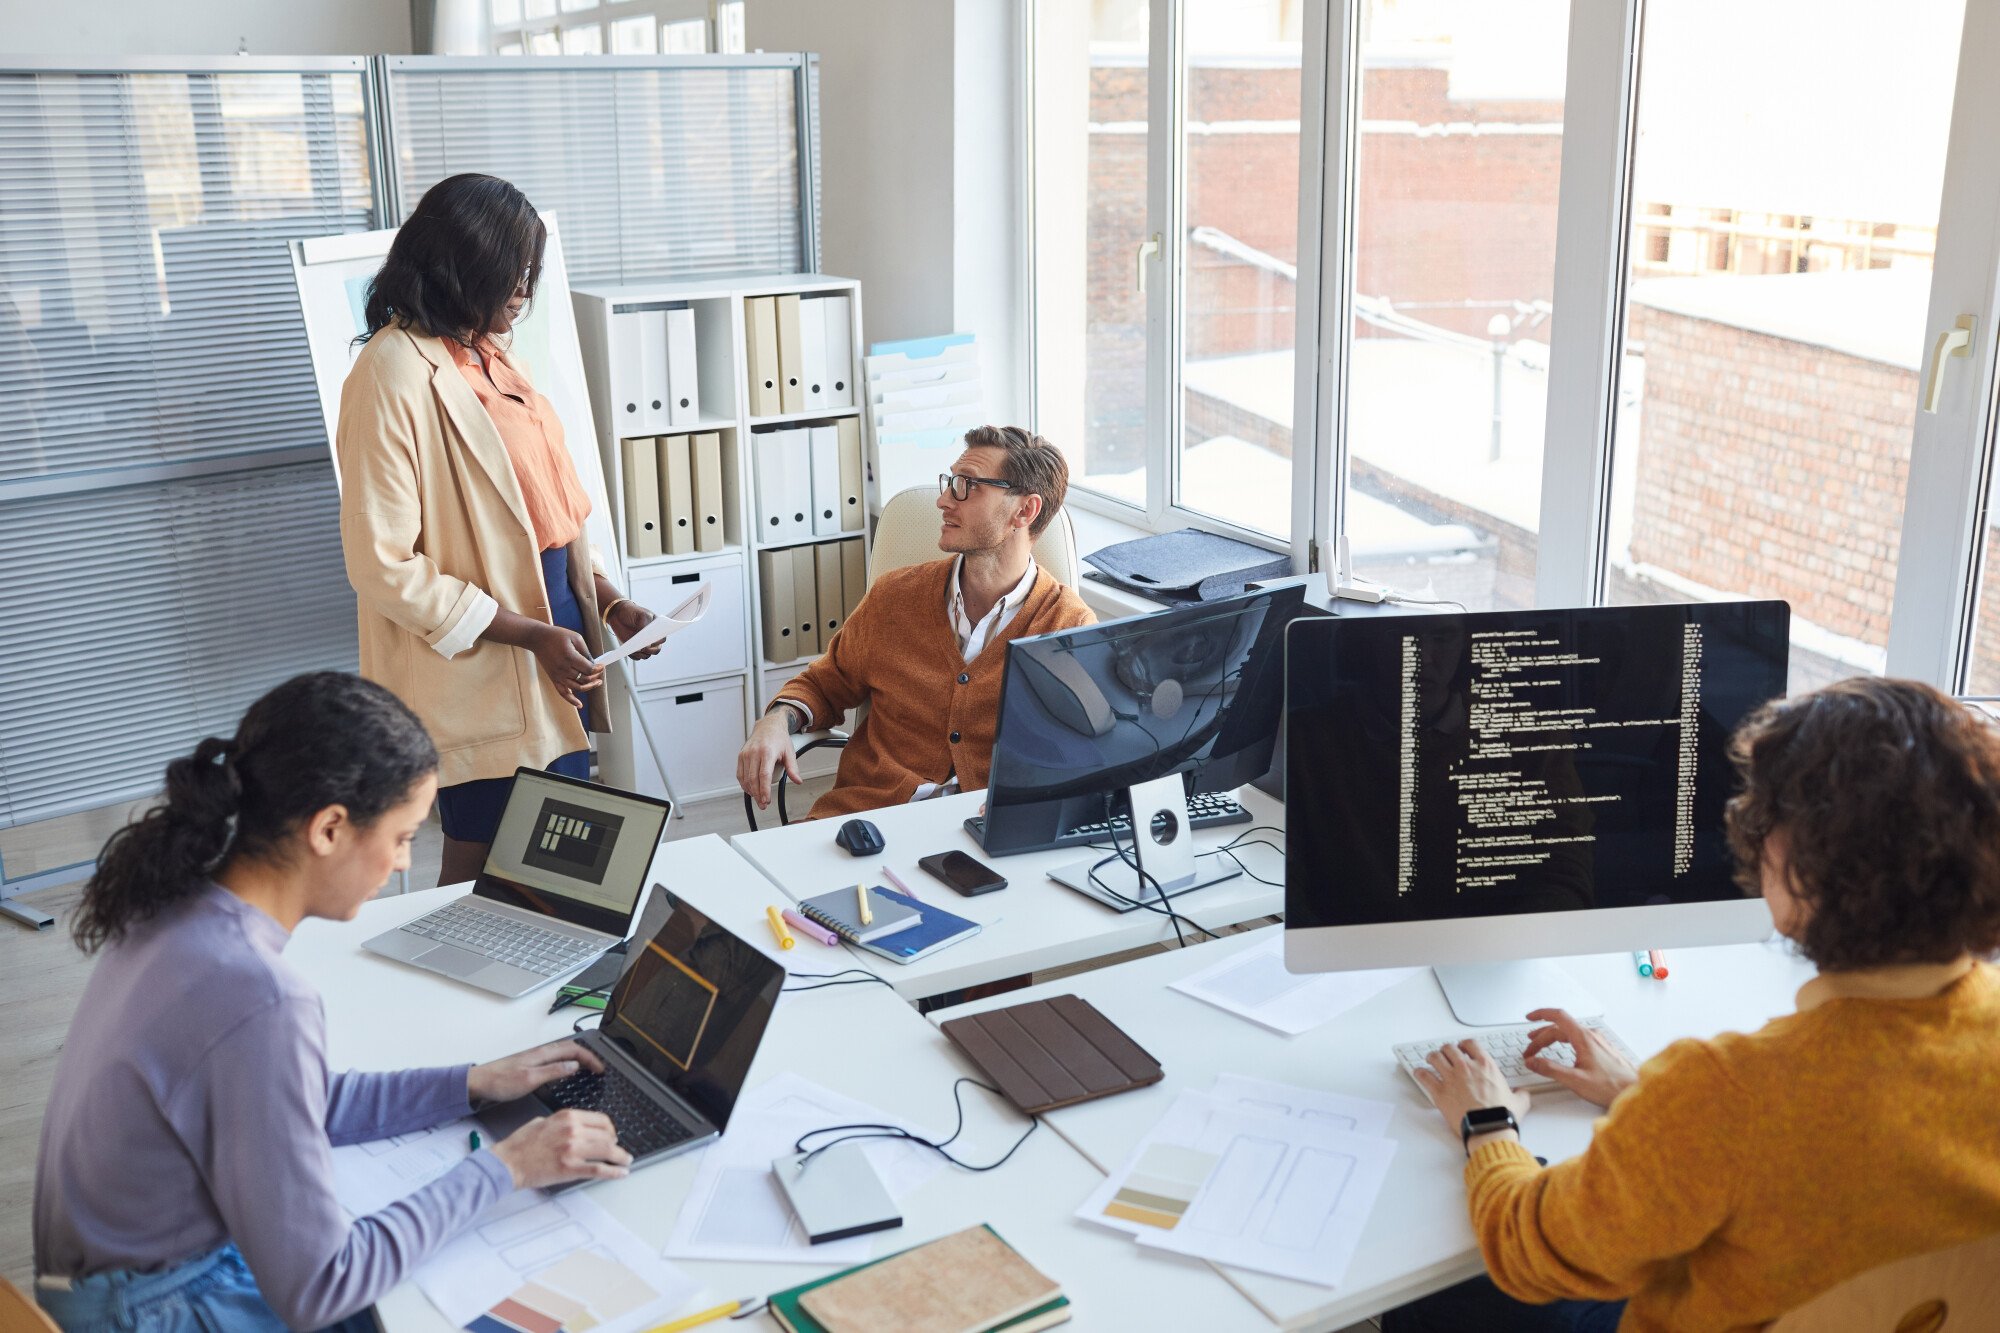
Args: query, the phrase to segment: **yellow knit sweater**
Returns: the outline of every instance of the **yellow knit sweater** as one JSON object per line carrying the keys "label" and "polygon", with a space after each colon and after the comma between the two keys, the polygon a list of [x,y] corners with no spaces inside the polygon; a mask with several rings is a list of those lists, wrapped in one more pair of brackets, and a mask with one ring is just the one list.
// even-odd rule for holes
{"label": "yellow knit sweater", "polygon": [[1982,963],[1937,994],[1920,1000],[1827,996],[1824,977],[1801,992],[1801,1012],[1775,1020],[1756,1033],[1678,1042],[1644,1065],[1640,1081],[1615,1100],[1584,1155],[1545,1170],[1511,1140],[1488,1143],[1474,1153],[1465,1170],[1472,1216],[1489,1272],[1502,1289],[1524,1301],[1630,1298],[1621,1332],[1754,1330],[1855,1274],[1896,1259],[2000,1232],[2000,976]]}

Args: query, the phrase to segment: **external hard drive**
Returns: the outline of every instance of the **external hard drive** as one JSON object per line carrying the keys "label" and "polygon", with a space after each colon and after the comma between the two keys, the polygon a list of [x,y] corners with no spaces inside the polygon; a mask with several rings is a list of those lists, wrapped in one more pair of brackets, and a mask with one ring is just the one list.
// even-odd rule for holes
{"label": "external hard drive", "polygon": [[773,1172],[812,1245],[899,1227],[904,1221],[860,1143],[847,1141],[813,1154],[792,1154],[774,1160]]}

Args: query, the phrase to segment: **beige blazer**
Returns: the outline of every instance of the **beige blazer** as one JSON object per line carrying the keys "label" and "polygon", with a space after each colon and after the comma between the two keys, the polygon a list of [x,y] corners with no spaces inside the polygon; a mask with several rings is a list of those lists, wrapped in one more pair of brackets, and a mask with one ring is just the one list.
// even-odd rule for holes
{"label": "beige blazer", "polygon": [[[550,621],[537,546],[520,486],[502,438],[443,342],[391,325],[365,344],[344,384],[335,442],[340,488],[340,529],[348,578],[357,593],[361,673],[396,693],[423,721],[440,751],[440,785],[511,775],[519,765],[538,767],[588,744],[576,710],[557,694],[531,652],[479,639],[500,608]],[[591,574],[599,568],[585,536],[570,546],[570,578],[593,655],[606,647]],[[602,686],[587,697],[591,731],[611,730]]]}

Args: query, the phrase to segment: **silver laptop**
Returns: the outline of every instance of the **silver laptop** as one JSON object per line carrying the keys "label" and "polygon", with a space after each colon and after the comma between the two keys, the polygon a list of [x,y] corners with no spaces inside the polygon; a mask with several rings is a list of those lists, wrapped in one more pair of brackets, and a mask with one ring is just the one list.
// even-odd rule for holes
{"label": "silver laptop", "polygon": [[770,1020],[785,979],[785,967],[687,903],[676,901],[659,932],[643,945],[635,938],[626,968],[612,992],[600,1027],[579,1037],[605,1064],[603,1073],[578,1072],[519,1099],[480,1109],[477,1116],[498,1140],[533,1118],[570,1108],[603,1112],[613,1121],[619,1145],[632,1154],[634,1167],[711,1142],[726,1129]]}
{"label": "silver laptop", "polygon": [[629,934],[671,807],[669,801],[616,790],[540,770],[519,768],[485,866],[469,895],[364,943],[365,949],[506,997],[522,996],[584,966]]}

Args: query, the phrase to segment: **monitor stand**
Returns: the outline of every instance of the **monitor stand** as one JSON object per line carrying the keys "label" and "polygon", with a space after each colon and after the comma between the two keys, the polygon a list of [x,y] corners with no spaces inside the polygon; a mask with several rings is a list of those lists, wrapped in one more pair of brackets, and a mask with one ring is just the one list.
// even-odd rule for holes
{"label": "monitor stand", "polygon": [[1137,870],[1120,857],[1094,870],[1104,854],[1094,852],[1088,859],[1049,870],[1050,878],[1123,912],[1149,901],[1156,902],[1240,875],[1241,870],[1230,857],[1219,853],[1196,855],[1181,776],[1174,774],[1130,787],[1127,792]]}
{"label": "monitor stand", "polygon": [[1562,967],[1545,959],[1499,963],[1434,965],[1433,970],[1456,1019],[1467,1026],[1524,1025],[1531,1010],[1560,1007],[1578,1018],[1602,1014],[1602,1005]]}

